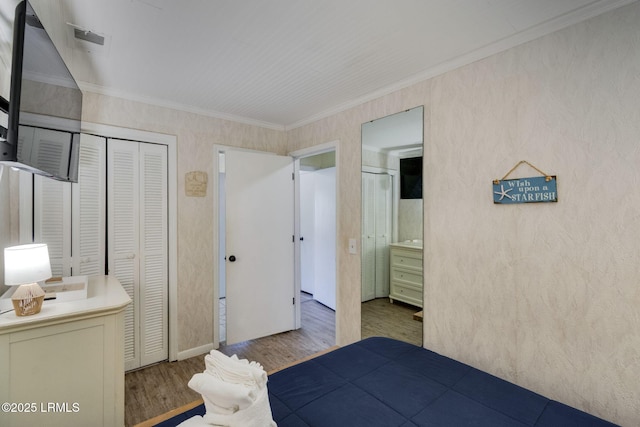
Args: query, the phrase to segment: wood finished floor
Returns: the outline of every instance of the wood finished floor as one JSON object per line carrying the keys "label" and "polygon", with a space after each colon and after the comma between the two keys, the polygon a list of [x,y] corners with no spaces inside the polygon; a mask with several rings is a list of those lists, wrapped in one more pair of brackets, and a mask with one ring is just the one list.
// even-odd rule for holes
{"label": "wood finished floor", "polygon": [[[199,394],[188,388],[187,384],[193,375],[204,370],[204,355],[194,357],[177,362],[165,362],[125,374],[125,426],[131,426],[201,398]],[[296,331],[292,331],[228,346],[222,344],[219,349],[223,353],[229,355],[235,354],[240,358],[258,361],[266,371],[271,371],[335,345],[335,313],[307,296],[302,295],[301,316],[302,328]],[[387,336],[420,345],[422,340],[422,323],[411,318],[418,309],[400,304],[390,304],[387,297],[362,303],[362,336]]]}
{"label": "wood finished floor", "polygon": [[399,302],[391,304],[388,298],[379,298],[362,303],[361,308],[362,323],[361,330],[362,339],[373,336],[382,336],[392,338],[417,345],[422,347],[423,335],[423,323],[413,319],[413,315],[420,310],[419,308]]}

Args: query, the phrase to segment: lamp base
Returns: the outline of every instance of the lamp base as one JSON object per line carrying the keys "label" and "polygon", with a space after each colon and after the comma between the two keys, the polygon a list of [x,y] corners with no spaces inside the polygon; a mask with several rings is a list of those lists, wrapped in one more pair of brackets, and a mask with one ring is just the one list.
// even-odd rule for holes
{"label": "lamp base", "polygon": [[26,299],[20,300],[12,299],[14,309],[17,316],[27,316],[36,314],[40,312],[44,299],[44,294],[43,296],[32,298],[30,301]]}
{"label": "lamp base", "polygon": [[20,286],[12,296],[12,303],[17,316],[27,316],[36,314],[40,312],[44,299],[45,293],[36,282],[31,284],[25,284]]}

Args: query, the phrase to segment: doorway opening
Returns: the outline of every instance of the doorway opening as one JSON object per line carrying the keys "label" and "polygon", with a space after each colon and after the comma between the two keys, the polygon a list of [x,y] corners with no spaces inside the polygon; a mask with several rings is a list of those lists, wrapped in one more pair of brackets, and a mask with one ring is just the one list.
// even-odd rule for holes
{"label": "doorway opening", "polygon": [[[217,161],[213,184],[215,205],[214,238],[215,244],[214,265],[215,272],[214,283],[214,348],[221,344],[226,348],[241,344],[236,337],[241,336],[241,341],[275,337],[306,327],[306,319],[313,323],[303,335],[320,334],[319,341],[327,344],[319,350],[335,344],[335,235],[336,198],[335,149],[328,153],[296,153],[285,156],[219,146],[213,151]],[[246,212],[255,211],[260,216],[275,206],[283,209],[283,213],[275,215],[281,224],[286,217],[284,229],[289,230],[275,236],[271,234],[275,219],[263,223],[250,234],[246,234],[243,243],[250,242],[250,249],[245,246],[240,250],[237,238],[238,230],[244,233],[252,227],[247,219],[239,220]],[[238,299],[238,281],[245,287],[241,296],[262,292],[262,288],[278,287],[283,297],[273,301],[269,292],[253,304],[232,302]],[[238,276],[241,263],[244,271],[254,269],[247,256],[249,249],[255,260],[278,254],[271,264],[263,265],[264,273],[255,277]],[[263,163],[275,162],[282,162],[276,173],[288,176],[289,183],[265,183],[271,179],[272,173],[247,177],[254,170],[263,168]],[[283,317],[291,322],[273,330],[265,329],[258,319],[271,318],[273,310],[286,313]],[[257,333],[235,335],[230,331],[250,323],[248,310],[261,310],[261,315],[252,322],[261,330]],[[250,197],[245,196],[235,197],[238,190],[234,183],[239,174],[249,187],[262,186],[262,190]],[[241,158],[243,162],[256,160],[249,169],[245,163],[234,179],[228,162],[230,157]],[[327,285],[301,292],[301,274]],[[274,239],[287,234],[288,249],[273,250]],[[322,267],[309,271],[309,248]],[[260,202],[252,207],[232,201],[234,197],[243,199],[242,203],[260,198]],[[301,234],[300,224],[313,224],[314,232]],[[320,321],[316,309],[308,313],[303,309],[313,306],[323,312]],[[279,276],[278,284],[266,284],[274,274]],[[279,199],[273,192],[280,194],[290,193],[291,199]],[[309,216],[309,199],[313,207],[313,216]],[[246,282],[255,284],[254,288],[246,288]],[[290,306],[278,306],[285,299]],[[282,258],[290,260],[291,264],[281,263]],[[271,190],[280,184],[285,185],[277,190]],[[300,216],[301,208],[305,209],[305,214]],[[302,195],[307,202],[301,205]],[[319,226],[323,231],[315,232]],[[304,247],[305,255],[300,254]]]}
{"label": "doorway opening", "polygon": [[[335,323],[337,275],[337,148],[334,143],[294,153],[296,173],[296,234],[297,238],[296,263],[296,291],[300,300],[300,328],[316,341],[324,343],[325,348],[335,344]],[[323,318],[317,317],[320,312]]]}
{"label": "doorway opening", "polygon": [[299,215],[300,233],[298,238],[300,243],[300,291],[334,311],[336,304],[336,209],[335,152],[328,152],[299,159]]}

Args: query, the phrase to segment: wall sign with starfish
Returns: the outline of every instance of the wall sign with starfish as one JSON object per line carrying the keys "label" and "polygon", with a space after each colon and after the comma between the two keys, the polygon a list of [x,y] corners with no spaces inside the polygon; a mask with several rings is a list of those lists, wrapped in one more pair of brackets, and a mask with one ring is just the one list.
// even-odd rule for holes
{"label": "wall sign with starfish", "polygon": [[[526,161],[522,160],[507,173],[502,179],[493,181],[493,198],[494,204],[514,204],[525,203],[554,202],[558,202],[557,184],[557,180],[556,176],[552,176],[544,173]],[[516,168],[523,163],[527,164],[542,174],[542,176],[512,179],[506,179]]]}

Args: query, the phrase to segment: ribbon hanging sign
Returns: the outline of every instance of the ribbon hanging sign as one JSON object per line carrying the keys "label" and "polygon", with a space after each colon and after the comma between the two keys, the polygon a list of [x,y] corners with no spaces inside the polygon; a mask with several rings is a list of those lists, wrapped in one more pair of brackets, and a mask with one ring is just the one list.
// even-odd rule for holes
{"label": "ribbon hanging sign", "polygon": [[[558,202],[557,183],[556,176],[551,176],[544,173],[529,163],[523,160],[516,165],[502,180],[493,180],[493,198],[494,204],[514,204],[525,203],[554,202]],[[544,175],[542,176],[513,179],[506,179],[508,175],[522,163],[526,163]]]}

